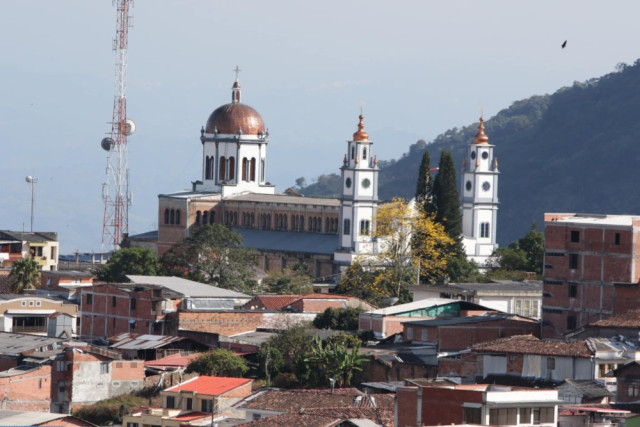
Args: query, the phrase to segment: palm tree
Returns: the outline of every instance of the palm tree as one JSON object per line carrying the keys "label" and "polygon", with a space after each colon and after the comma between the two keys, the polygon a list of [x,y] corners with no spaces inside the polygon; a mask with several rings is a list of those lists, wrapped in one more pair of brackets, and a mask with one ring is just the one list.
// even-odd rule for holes
{"label": "palm tree", "polygon": [[12,293],[22,294],[26,289],[36,289],[37,285],[40,281],[40,270],[38,269],[38,265],[36,261],[30,258],[26,258],[14,262],[12,270],[8,277],[15,279],[11,286]]}

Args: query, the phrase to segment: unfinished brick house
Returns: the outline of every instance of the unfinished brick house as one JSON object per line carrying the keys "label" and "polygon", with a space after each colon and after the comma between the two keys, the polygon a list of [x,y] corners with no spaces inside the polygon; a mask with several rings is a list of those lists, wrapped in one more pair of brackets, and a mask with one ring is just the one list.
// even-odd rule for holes
{"label": "unfinished brick house", "polygon": [[439,352],[463,350],[475,344],[516,335],[539,335],[539,323],[535,320],[505,313],[488,313],[482,316],[472,316],[409,321],[403,323],[403,341],[418,344],[433,344]]}
{"label": "unfinished brick house", "polygon": [[545,217],[545,250],[543,280],[544,291],[543,298],[543,322],[542,337],[557,338],[566,332],[636,307],[640,302],[640,217],[624,215],[607,215],[559,214],[547,213]]}

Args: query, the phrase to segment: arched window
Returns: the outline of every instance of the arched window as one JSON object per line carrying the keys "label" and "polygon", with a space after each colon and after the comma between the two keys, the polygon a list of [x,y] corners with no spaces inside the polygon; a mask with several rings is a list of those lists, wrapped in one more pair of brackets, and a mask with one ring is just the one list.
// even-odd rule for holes
{"label": "arched window", "polygon": [[176,210],[176,224],[179,225],[180,225],[181,221],[181,212],[180,210]]}
{"label": "arched window", "polygon": [[205,163],[205,179],[210,179],[211,170],[210,165],[210,161],[209,163],[210,157],[208,156],[206,156]]}
{"label": "arched window", "polygon": [[213,211],[210,211],[209,222],[211,224],[213,224],[215,220],[215,211],[211,210]]}
{"label": "arched window", "polygon": [[241,178],[243,181],[247,181],[248,180],[247,169],[248,169],[247,166],[248,162],[247,158],[243,158],[242,163],[242,167]]}
{"label": "arched window", "polygon": [[250,165],[250,175],[249,180],[253,182],[255,182],[256,163],[256,159],[255,158],[251,158]]}
{"label": "arched window", "polygon": [[260,178],[260,182],[264,182],[265,180],[265,167],[266,169],[265,159],[261,159],[261,163]]}
{"label": "arched window", "polygon": [[209,161],[210,177],[209,175],[208,179],[213,180],[214,178],[214,170],[215,160],[214,156],[210,156]]}
{"label": "arched window", "polygon": [[207,224],[208,220],[208,212],[206,211],[205,210],[202,214],[202,224],[205,225]]}
{"label": "arched window", "polygon": [[227,160],[223,155],[221,158],[220,156],[219,167],[219,179],[220,181],[224,181],[226,176],[226,164]]}
{"label": "arched window", "polygon": [[170,214],[170,224],[174,224],[175,222],[175,210],[173,209],[171,209]]}
{"label": "arched window", "polygon": [[230,157],[229,160],[229,173],[228,171],[229,180],[231,181],[235,179],[235,159],[234,157]]}
{"label": "arched window", "polygon": [[362,157],[364,161],[367,157],[367,148],[365,148],[367,147],[363,148],[363,153]]}
{"label": "arched window", "polygon": [[200,225],[201,223],[201,211],[197,211],[196,214],[196,218],[195,223],[196,225]]}
{"label": "arched window", "polygon": [[370,221],[368,220],[361,220],[360,223],[360,234],[363,235],[369,235],[370,230]]}
{"label": "arched window", "polygon": [[286,231],[288,228],[288,219],[286,214],[284,214],[283,223],[283,227]]}
{"label": "arched window", "polygon": [[305,220],[304,216],[300,216],[299,230],[304,232]]}
{"label": "arched window", "polygon": [[233,213],[233,221],[234,225],[237,225],[238,223],[238,213],[237,211]]}
{"label": "arched window", "polygon": [[164,212],[164,223],[167,224],[169,223],[169,210],[167,207]]}
{"label": "arched window", "polygon": [[350,219],[344,219],[343,230],[343,234],[346,235],[350,235],[350,228],[351,226]]}
{"label": "arched window", "polygon": [[485,222],[480,224],[481,226],[481,230],[480,237],[485,238],[491,237],[490,236],[489,222]]}
{"label": "arched window", "polygon": [[355,147],[353,144],[351,152],[351,159],[354,159],[355,155]]}

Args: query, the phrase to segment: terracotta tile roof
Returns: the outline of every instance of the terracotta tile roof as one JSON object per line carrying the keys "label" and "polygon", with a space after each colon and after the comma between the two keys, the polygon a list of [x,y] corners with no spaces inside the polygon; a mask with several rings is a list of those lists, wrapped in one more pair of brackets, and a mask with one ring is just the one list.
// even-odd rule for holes
{"label": "terracotta tile roof", "polygon": [[185,367],[194,359],[198,358],[203,354],[199,353],[196,353],[189,355],[184,356],[179,353],[177,353],[160,359],[148,361],[147,360],[144,364],[145,367],[152,367],[158,369],[176,368]]}
{"label": "terracotta tile roof", "polygon": [[167,389],[165,391],[175,392],[182,391],[187,391],[196,392],[200,394],[211,395],[217,396],[253,381],[250,379],[243,378],[223,377],[200,376]]}
{"label": "terracotta tile roof", "polygon": [[[304,408],[305,410],[332,407],[353,407],[356,403],[356,399],[365,395],[354,388],[347,388],[345,389],[337,389],[332,393],[330,389],[312,390],[267,390],[251,397],[237,406],[238,409],[258,409],[283,412],[299,411]],[[375,394],[370,396],[374,397],[377,407],[393,407],[393,396],[385,394]]]}
{"label": "terracotta tile roof", "polygon": [[585,340],[567,342],[561,341],[543,341],[530,335],[520,335],[472,345],[472,351],[479,353],[484,353],[488,352],[493,353],[509,353],[532,354],[554,356],[582,357],[584,358],[591,357],[593,354],[587,345]]}
{"label": "terracotta tile roof", "polygon": [[291,426],[322,427],[338,425],[342,421],[350,419],[368,419],[375,422],[378,425],[389,427],[393,426],[394,416],[393,408],[360,408],[331,407],[327,408],[305,409],[259,419],[243,424],[239,426]]}
{"label": "terracotta tile roof", "polygon": [[640,309],[633,309],[614,316],[591,323],[589,326],[604,327],[617,327],[640,328]]}
{"label": "terracotta tile roof", "polygon": [[243,308],[251,309],[251,306],[261,305],[267,310],[279,310],[286,307],[296,300],[301,297],[298,295],[257,295],[245,304]]}

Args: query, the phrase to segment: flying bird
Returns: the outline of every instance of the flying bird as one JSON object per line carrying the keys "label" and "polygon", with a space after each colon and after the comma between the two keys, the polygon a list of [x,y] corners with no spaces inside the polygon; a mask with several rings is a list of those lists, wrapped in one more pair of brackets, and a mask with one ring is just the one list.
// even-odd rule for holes
{"label": "flying bird", "polygon": [[567,44],[567,40],[565,40],[562,44],[561,46],[563,50],[565,48]]}

